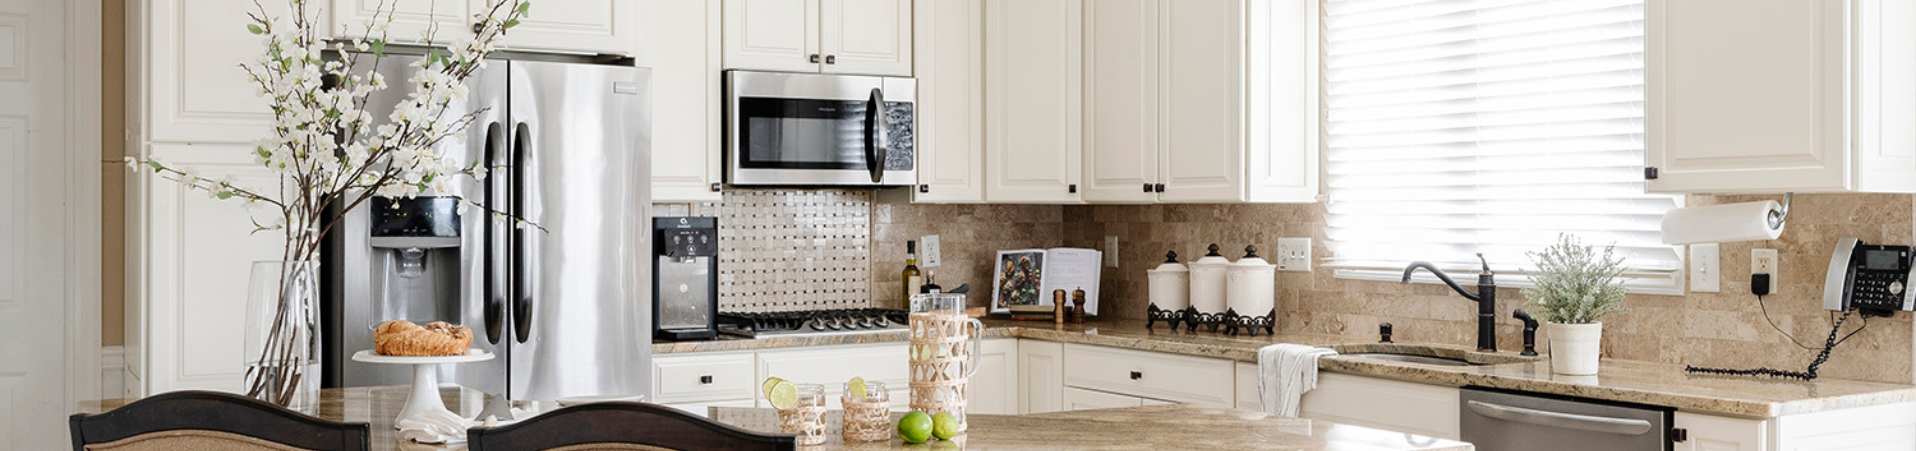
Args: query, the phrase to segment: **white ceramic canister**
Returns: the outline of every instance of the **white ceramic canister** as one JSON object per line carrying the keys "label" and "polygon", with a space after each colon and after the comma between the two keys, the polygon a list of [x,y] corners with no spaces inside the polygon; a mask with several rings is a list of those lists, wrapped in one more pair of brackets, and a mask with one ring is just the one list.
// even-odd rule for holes
{"label": "white ceramic canister", "polygon": [[1246,256],[1229,265],[1227,272],[1226,293],[1228,308],[1241,316],[1258,317],[1272,315],[1275,304],[1275,278],[1276,266],[1256,255],[1254,246],[1246,246]]}
{"label": "white ceramic canister", "polygon": [[1215,314],[1222,315],[1226,309],[1226,291],[1225,282],[1226,274],[1230,261],[1219,253],[1219,245],[1211,244],[1207,249],[1209,253],[1190,264],[1190,304],[1200,313]]}
{"label": "white ceramic canister", "polygon": [[1161,310],[1175,311],[1187,309],[1190,305],[1190,271],[1185,265],[1176,261],[1176,252],[1168,252],[1166,256],[1167,260],[1155,269],[1148,270],[1149,294],[1149,302]]}

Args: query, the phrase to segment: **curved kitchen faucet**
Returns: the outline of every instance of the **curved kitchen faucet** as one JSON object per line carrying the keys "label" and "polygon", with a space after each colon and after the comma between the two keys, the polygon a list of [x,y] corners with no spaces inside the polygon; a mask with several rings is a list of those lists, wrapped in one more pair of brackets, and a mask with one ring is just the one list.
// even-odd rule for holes
{"label": "curved kitchen faucet", "polygon": [[1404,269],[1402,282],[1409,283],[1415,270],[1424,268],[1465,298],[1478,303],[1478,335],[1477,352],[1496,352],[1495,327],[1495,275],[1488,266],[1487,262],[1482,253],[1475,254],[1483,263],[1483,269],[1479,276],[1478,291],[1473,293],[1460,286],[1441,270],[1431,263],[1420,261],[1412,263]]}

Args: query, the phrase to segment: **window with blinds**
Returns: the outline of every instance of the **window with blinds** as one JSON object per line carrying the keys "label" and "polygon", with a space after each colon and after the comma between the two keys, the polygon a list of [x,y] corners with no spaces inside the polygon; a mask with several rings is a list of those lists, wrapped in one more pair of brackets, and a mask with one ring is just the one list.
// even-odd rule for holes
{"label": "window with blinds", "polygon": [[1422,260],[1474,275],[1476,253],[1484,253],[1502,285],[1524,286],[1531,264],[1526,253],[1553,244],[1561,233],[1574,234],[1590,245],[1614,245],[1629,267],[1627,284],[1633,292],[1681,293],[1679,248],[1662,244],[1658,232],[1661,215],[1681,202],[1677,197],[1644,194],[1644,0],[1325,0],[1323,18],[1328,239],[1338,277],[1397,280],[1407,262]]}

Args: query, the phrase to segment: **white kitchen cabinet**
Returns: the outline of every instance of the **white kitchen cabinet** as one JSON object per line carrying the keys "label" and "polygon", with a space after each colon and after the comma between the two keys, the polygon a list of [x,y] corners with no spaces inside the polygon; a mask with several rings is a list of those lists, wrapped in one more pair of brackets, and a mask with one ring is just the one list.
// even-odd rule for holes
{"label": "white kitchen cabinet", "polygon": [[1316,75],[1317,1],[1246,2],[1242,0],[1122,0],[1086,4],[1085,200],[1095,203],[1312,202],[1317,194]]}
{"label": "white kitchen cabinet", "polygon": [[1916,20],[1916,3],[1892,0],[1806,2],[1791,0],[1650,0],[1646,10],[1646,176],[1648,191],[1672,193],[1878,192],[1916,192],[1916,128],[1908,125],[1916,120],[1916,28],[1903,25]]}
{"label": "white kitchen cabinet", "polygon": [[868,381],[883,382],[887,387],[894,408],[903,408],[909,405],[909,358],[906,343],[870,345],[798,348],[759,351],[756,356],[758,381],[774,376],[800,383],[814,383],[824,385],[828,408],[838,408],[841,404],[839,398],[843,393],[843,383],[854,377],[861,377]]}
{"label": "white kitchen cabinet", "polygon": [[1299,416],[1305,418],[1455,440],[1459,437],[1460,393],[1456,387],[1432,385],[1320,371],[1317,387],[1302,397]]}
{"label": "white kitchen cabinet", "polygon": [[1142,398],[1157,399],[1182,403],[1229,407],[1235,404],[1234,365],[1228,360],[1085,345],[1067,344],[1064,350],[1066,362],[1063,381],[1067,387],[1075,387]]}
{"label": "white kitchen cabinet", "polygon": [[1062,343],[1028,340],[1019,340],[1017,354],[1018,390],[1020,399],[1023,403],[1018,414],[1032,414],[1063,411],[1063,380],[1064,348]]}
{"label": "white kitchen cabinet", "polygon": [[[529,12],[520,18],[520,23],[505,34],[501,49],[628,55],[634,53],[633,45],[642,31],[635,2],[616,0],[567,0],[535,2]],[[368,33],[367,24],[386,20],[386,15],[376,13],[382,5],[392,11],[392,24],[385,34],[388,41],[400,43],[418,43],[423,41],[422,33],[433,23],[437,23],[435,40],[442,43],[469,37],[474,15],[492,13],[504,17],[510,4],[495,10],[496,0],[393,1],[367,0],[332,0],[331,7],[334,36],[344,38],[367,37],[378,34],[376,30]]]}
{"label": "white kitchen cabinet", "polygon": [[1064,411],[1075,411],[1116,408],[1137,407],[1145,405],[1145,399],[1136,397],[1073,387],[1064,387],[1062,391]]}
{"label": "white kitchen cabinet", "polygon": [[936,203],[976,203],[985,201],[984,174],[984,78],[983,42],[984,0],[918,0],[913,4],[914,61],[918,92],[915,131],[919,185],[913,192],[913,202]]}
{"label": "white kitchen cabinet", "polygon": [[1258,389],[1258,364],[1249,362],[1236,362],[1235,367],[1235,385],[1234,389],[1236,401],[1235,408],[1251,410],[1262,410],[1261,399]]}
{"label": "white kitchen cabinet", "polygon": [[724,0],[724,64],[727,69],[912,76],[912,0]]}
{"label": "white kitchen cabinet", "polygon": [[1019,384],[1018,359],[1018,339],[990,339],[983,342],[977,370],[969,379],[968,413],[997,414],[1018,415],[1020,400],[1017,388]]}
{"label": "white kitchen cabinet", "polygon": [[755,377],[755,363],[752,352],[738,353],[663,354],[654,356],[652,364],[652,402],[664,404],[742,400],[751,401],[757,394],[760,379]]}
{"label": "white kitchen cabinet", "polygon": [[640,38],[634,55],[638,66],[650,68],[652,72],[652,162],[651,169],[652,201],[657,202],[721,202],[722,165],[721,46],[721,8],[718,2],[678,0],[638,0],[631,6],[638,10]]}
{"label": "white kitchen cabinet", "polygon": [[1672,427],[1682,431],[1687,436],[1686,440],[1674,441],[1674,450],[1679,451],[1761,451],[1768,450],[1768,421],[1722,417],[1681,412],[1676,412],[1673,418]]}
{"label": "white kitchen cabinet", "polygon": [[1080,201],[1079,180],[1082,170],[1083,0],[987,0],[985,7],[985,125],[986,199],[993,203],[1075,203]]}

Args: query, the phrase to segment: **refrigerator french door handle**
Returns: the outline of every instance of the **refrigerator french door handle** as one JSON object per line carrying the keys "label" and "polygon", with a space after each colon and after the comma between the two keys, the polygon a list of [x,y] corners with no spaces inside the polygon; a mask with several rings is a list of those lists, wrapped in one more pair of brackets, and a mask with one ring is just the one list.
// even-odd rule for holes
{"label": "refrigerator french door handle", "polygon": [[[493,254],[509,252],[506,234],[496,230],[497,222],[488,217],[483,223],[486,236],[484,283],[487,295],[482,308],[486,340],[489,344],[498,345],[504,338],[503,317],[506,297],[511,296],[510,285],[501,286],[500,282],[507,277],[495,263],[502,261]],[[494,200],[493,195],[507,192],[511,175],[505,171],[489,171],[490,178],[486,181],[485,208],[496,209],[500,202]],[[500,124],[496,122],[487,125],[486,146],[490,148],[483,157],[487,165],[495,164],[494,145],[506,142],[506,138],[497,135],[504,134]],[[509,255],[503,260],[510,261]]]}
{"label": "refrigerator french door handle", "polygon": [[[530,227],[523,227],[515,223],[512,230],[514,251],[512,262],[513,274],[512,281],[514,303],[512,307],[514,338],[517,343],[526,343],[529,339],[532,326],[531,319],[533,298],[537,288],[527,273],[530,265],[526,262],[539,256],[529,235],[534,229]],[[530,221],[525,208],[527,190],[523,173],[528,167],[531,137],[530,128],[522,122],[514,126],[513,171],[514,186],[510,194],[513,198],[513,214],[519,216],[511,221]]]}
{"label": "refrigerator french door handle", "polygon": [[865,142],[867,162],[871,177],[871,181],[875,184],[883,182],[885,166],[887,159],[887,149],[883,142],[885,135],[884,98],[882,88],[872,88],[865,120]]}

